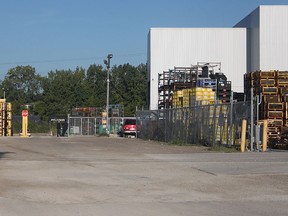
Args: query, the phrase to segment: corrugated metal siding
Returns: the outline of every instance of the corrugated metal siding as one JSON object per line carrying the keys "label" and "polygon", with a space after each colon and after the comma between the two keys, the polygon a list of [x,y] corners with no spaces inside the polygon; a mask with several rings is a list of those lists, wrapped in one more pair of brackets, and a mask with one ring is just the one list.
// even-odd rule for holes
{"label": "corrugated metal siding", "polygon": [[273,6],[260,6],[260,70],[288,70],[288,9],[288,5],[275,5]]}
{"label": "corrugated metal siding", "polygon": [[238,92],[243,90],[243,75],[246,71],[246,29],[240,28],[152,28],[150,31],[150,55],[148,60],[150,67],[150,109],[157,109],[158,101],[158,74],[166,70],[174,68],[174,66],[189,66],[197,64],[197,62],[221,62],[222,71],[232,83],[232,89]]}

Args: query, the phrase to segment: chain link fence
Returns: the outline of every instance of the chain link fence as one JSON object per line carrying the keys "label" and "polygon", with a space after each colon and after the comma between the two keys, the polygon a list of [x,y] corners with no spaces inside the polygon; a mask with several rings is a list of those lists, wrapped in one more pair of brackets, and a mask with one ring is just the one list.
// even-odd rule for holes
{"label": "chain link fence", "polygon": [[[99,135],[105,133],[106,133],[106,124],[102,124],[102,122],[103,118],[99,117],[79,117],[69,116],[68,119],[68,130],[67,132],[68,136],[77,135],[85,136],[94,135],[92,136]],[[117,134],[121,128],[121,124],[123,123],[125,119],[129,119],[134,118],[135,120],[135,117],[111,117],[108,119],[109,123],[109,128],[110,134]]]}
{"label": "chain link fence", "polygon": [[249,114],[250,107],[250,103],[246,102],[236,102],[238,103],[226,104],[220,104],[171,109],[167,109],[151,111],[138,111],[136,115],[137,123],[139,130],[138,137],[144,139],[155,140],[167,142],[179,142],[187,144],[198,144],[211,145],[224,144],[231,145],[240,143],[241,128],[242,120],[246,118],[249,122],[250,112]]}

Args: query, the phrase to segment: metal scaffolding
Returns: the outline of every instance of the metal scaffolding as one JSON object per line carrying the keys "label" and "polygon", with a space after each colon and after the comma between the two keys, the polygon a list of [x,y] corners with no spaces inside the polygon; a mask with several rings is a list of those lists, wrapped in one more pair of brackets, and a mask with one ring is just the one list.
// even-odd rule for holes
{"label": "metal scaffolding", "polygon": [[221,72],[221,62],[207,62],[209,63],[198,62],[197,65],[192,65],[189,67],[173,67],[175,68],[158,74],[158,109],[172,108],[172,96],[175,91],[179,90],[192,88],[197,86],[197,80],[205,79],[209,79],[211,74],[212,76],[216,72]]}

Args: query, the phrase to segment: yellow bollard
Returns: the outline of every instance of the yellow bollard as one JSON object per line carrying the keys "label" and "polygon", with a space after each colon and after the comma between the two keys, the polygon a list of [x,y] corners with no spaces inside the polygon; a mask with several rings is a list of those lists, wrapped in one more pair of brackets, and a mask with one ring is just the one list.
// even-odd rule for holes
{"label": "yellow bollard", "polygon": [[28,137],[28,133],[27,135],[28,129],[28,110],[23,110],[22,113],[22,137]]}
{"label": "yellow bollard", "polygon": [[244,152],[245,151],[246,135],[247,120],[245,119],[242,120],[241,136],[241,144],[240,148],[241,152]]}
{"label": "yellow bollard", "polygon": [[268,124],[268,120],[264,120],[263,123],[263,137],[262,150],[264,153],[267,149],[267,136]]}

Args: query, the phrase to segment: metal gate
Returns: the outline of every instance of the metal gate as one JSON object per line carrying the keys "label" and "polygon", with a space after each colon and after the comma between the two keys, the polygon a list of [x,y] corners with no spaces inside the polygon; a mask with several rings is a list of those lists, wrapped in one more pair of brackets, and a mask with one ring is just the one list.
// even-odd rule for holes
{"label": "metal gate", "polygon": [[[68,116],[68,128],[67,132],[68,136],[80,135],[81,136],[92,136],[99,135],[105,133],[106,133],[106,125],[103,125],[102,122],[103,118],[99,117],[78,117]],[[109,128],[110,134],[117,134],[121,128],[121,124],[123,123],[125,119],[130,119],[136,117],[111,117],[108,119],[109,123]]]}

